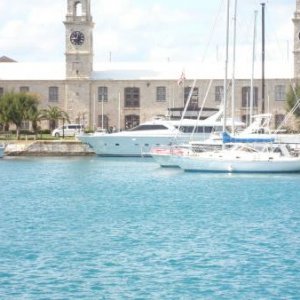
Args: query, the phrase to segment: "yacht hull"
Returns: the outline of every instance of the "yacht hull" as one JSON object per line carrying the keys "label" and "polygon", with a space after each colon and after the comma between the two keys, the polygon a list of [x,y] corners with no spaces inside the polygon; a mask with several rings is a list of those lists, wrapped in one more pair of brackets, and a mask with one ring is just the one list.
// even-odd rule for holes
{"label": "yacht hull", "polygon": [[86,135],[78,136],[78,139],[83,142],[88,144],[94,151],[97,155],[104,156],[119,156],[130,157],[151,156],[150,152],[151,148],[163,145],[171,145],[174,141],[174,135],[158,136],[125,136],[110,134],[100,136]]}
{"label": "yacht hull", "polygon": [[178,163],[181,168],[186,171],[203,172],[220,172],[235,173],[239,172],[248,173],[279,173],[296,172],[300,172],[300,158],[296,158],[292,157],[288,158],[277,158],[263,159],[259,160],[255,159],[238,158],[234,159],[215,157],[211,158],[206,156],[186,156],[178,158]]}

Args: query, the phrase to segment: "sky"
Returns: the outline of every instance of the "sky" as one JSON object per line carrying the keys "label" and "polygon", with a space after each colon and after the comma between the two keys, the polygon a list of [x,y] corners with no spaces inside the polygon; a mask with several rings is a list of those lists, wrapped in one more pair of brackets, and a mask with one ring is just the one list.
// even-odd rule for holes
{"label": "sky", "polygon": [[[105,0],[91,0],[91,5],[93,20],[95,24],[94,33],[94,62],[103,62],[111,60],[117,62],[130,61],[134,62],[197,61],[220,61],[224,58],[226,1],[221,0]],[[65,30],[63,22],[67,11],[67,0],[0,0],[0,7],[1,16],[0,23],[0,56],[4,55],[21,62],[64,62],[65,40]],[[265,0],[266,6],[265,14],[266,34],[266,60],[291,62],[293,49],[293,26],[292,19],[296,4],[296,0]],[[257,36],[255,44],[256,56],[260,57],[261,41],[261,0],[237,0],[237,20],[236,55],[237,59],[242,61],[252,57],[254,22],[254,11],[257,10]],[[230,50],[232,54],[233,35],[234,0],[231,0],[230,19]]]}

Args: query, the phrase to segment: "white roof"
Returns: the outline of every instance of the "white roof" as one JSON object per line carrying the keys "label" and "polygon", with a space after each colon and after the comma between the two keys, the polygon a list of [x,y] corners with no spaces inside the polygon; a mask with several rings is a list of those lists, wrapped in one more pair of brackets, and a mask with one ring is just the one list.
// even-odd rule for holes
{"label": "white roof", "polygon": [[[223,79],[225,71],[224,62],[208,62],[204,63],[196,62],[192,63],[174,62],[103,62],[105,63],[94,64],[94,71],[92,75],[92,80],[178,80],[183,71],[186,79]],[[65,80],[65,63],[12,63],[14,62],[6,63],[0,63],[0,80]],[[266,62],[265,67],[265,79],[288,79],[293,78],[293,70],[291,63],[283,62]],[[251,78],[251,63],[247,64],[244,62],[240,63],[236,62],[236,66],[235,79],[247,79]],[[255,64],[255,78],[261,79],[261,63]],[[232,77],[231,65],[228,65],[228,78]]]}

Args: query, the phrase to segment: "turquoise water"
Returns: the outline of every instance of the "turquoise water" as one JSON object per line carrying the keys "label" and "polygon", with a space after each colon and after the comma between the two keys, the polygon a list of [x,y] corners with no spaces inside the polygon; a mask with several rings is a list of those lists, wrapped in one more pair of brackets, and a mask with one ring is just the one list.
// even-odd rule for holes
{"label": "turquoise water", "polygon": [[15,158],[0,160],[0,299],[300,299],[300,174],[284,175],[268,175],[185,173],[178,169],[161,169],[150,159],[120,159],[93,157],[89,158]]}

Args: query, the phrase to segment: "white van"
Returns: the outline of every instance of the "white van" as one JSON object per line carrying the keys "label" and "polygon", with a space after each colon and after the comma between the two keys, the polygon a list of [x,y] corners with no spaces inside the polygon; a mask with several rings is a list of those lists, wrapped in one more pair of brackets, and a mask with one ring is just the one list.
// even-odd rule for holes
{"label": "white van", "polygon": [[61,126],[52,131],[52,136],[58,137],[67,136],[74,136],[84,130],[84,126],[80,124],[66,124],[68,125]]}

